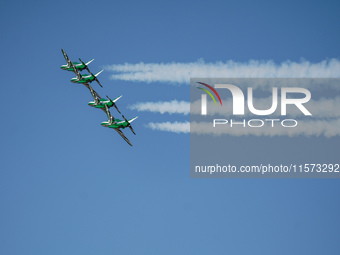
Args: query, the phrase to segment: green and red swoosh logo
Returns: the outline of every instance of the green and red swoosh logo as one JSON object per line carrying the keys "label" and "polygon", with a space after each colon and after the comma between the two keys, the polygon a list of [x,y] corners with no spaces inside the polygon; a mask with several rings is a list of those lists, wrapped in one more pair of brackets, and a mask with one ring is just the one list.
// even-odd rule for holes
{"label": "green and red swoosh logo", "polygon": [[[217,97],[218,98],[221,105],[222,107],[222,102],[220,97],[216,90],[211,86],[207,84],[200,82],[196,82],[198,83],[205,86],[211,90]],[[198,87],[197,88],[202,90],[206,92],[213,100],[215,104],[216,105],[217,105],[216,101],[214,97],[210,91],[206,89]]]}

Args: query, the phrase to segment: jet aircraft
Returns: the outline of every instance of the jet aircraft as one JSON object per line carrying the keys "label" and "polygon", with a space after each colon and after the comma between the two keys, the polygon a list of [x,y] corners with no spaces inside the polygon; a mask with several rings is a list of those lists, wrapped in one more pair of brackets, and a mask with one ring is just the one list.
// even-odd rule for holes
{"label": "jet aircraft", "polygon": [[105,110],[107,114],[108,118],[108,121],[105,121],[101,123],[102,126],[111,128],[117,131],[126,142],[131,146],[133,146],[120,129],[124,129],[128,127],[129,127],[132,132],[136,135],[131,125],[131,122],[138,118],[138,116],[128,120],[123,115],[121,116],[125,119],[124,120],[116,119],[113,117],[109,110],[107,105],[105,105]]}
{"label": "jet aircraft", "polygon": [[66,65],[62,65],[61,68],[61,69],[74,72],[72,65],[73,64],[76,70],[81,71],[85,69],[89,70],[88,69],[88,64],[90,64],[94,59],[91,60],[85,63],[81,61],[81,63],[75,62],[71,62],[67,55],[63,49],[61,49],[62,52],[67,63]]}
{"label": "jet aircraft", "polygon": [[123,96],[120,96],[112,100],[107,96],[108,100],[106,99],[100,99],[92,94],[93,98],[94,96],[94,101],[90,101],[88,104],[89,106],[97,108],[100,108],[103,109],[106,113],[105,104],[108,108],[115,107],[118,112],[121,113],[115,103],[118,100]]}
{"label": "jet aircraft", "polygon": [[[121,129],[127,128],[128,126],[135,135],[135,133],[130,123],[139,117],[128,120],[122,115],[124,120],[116,119],[113,117],[109,110],[110,107],[115,107],[119,113],[121,113],[118,108],[115,102],[123,96],[118,97],[113,100],[106,95],[107,99],[101,98],[97,92],[91,87],[90,83],[95,80],[102,88],[102,86],[98,80],[97,77],[103,70],[99,72],[95,75],[92,74],[87,66],[87,65],[93,61],[93,59],[85,64],[79,57],[81,63],[75,62],[71,62],[63,49],[61,49],[65,59],[68,65],[62,65],[61,69],[65,70],[72,71],[78,76],[71,79],[71,82],[83,84],[85,86],[89,89],[94,100],[89,102],[88,105],[92,107],[102,109],[106,113],[108,117],[108,121],[105,121],[100,124],[103,126],[108,127],[116,130],[119,135],[131,146],[133,145],[131,143],[123,133]],[[79,72],[83,70],[86,69],[90,74],[82,74]]]}
{"label": "jet aircraft", "polygon": [[93,74],[88,70],[90,74],[83,75],[77,70],[76,69],[74,65],[72,64],[75,74],[76,72],[77,77],[71,79],[71,82],[76,83],[82,83],[82,84],[86,83],[90,83],[95,80],[101,87],[103,87],[97,78],[97,76],[104,70],[102,70],[96,74],[95,75]]}

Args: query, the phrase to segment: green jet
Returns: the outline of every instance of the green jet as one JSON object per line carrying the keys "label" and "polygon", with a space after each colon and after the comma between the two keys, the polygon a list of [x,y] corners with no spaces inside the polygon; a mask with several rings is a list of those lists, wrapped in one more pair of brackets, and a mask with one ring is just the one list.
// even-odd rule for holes
{"label": "green jet", "polygon": [[83,83],[83,85],[84,85],[89,89],[94,100],[95,101],[90,101],[88,104],[89,106],[101,109],[106,113],[105,105],[109,106],[108,107],[108,108],[115,107],[118,112],[121,113],[115,103],[118,100],[122,97],[122,95],[118,97],[113,100],[106,95],[106,96],[108,100],[104,99],[102,99],[96,91],[91,87],[89,83]]}
{"label": "green jet", "polygon": [[103,110],[106,112],[105,107],[106,105],[108,108],[115,107],[118,112],[121,113],[118,108],[116,104],[114,103],[122,97],[122,95],[118,97],[113,100],[112,100],[107,96],[106,95],[107,99],[99,98],[98,99],[98,94],[94,94],[97,93],[91,88],[93,87],[89,87],[89,88],[94,99],[94,101],[90,101],[88,104],[89,106],[102,109]]}
{"label": "green jet", "polygon": [[[130,123],[139,117],[128,120],[122,114],[123,120],[115,119],[110,112],[109,108],[115,107],[119,113],[121,113],[118,108],[115,102],[123,96],[118,97],[113,100],[106,95],[107,99],[101,98],[97,92],[91,87],[90,83],[95,80],[102,87],[97,78],[97,77],[103,70],[99,72],[95,75],[92,74],[87,66],[92,60],[86,63],[85,63],[79,58],[81,64],[75,62],[71,62],[68,57],[64,50],[62,48],[62,52],[67,62],[67,65],[62,65],[60,69],[72,71],[78,76],[76,78],[72,78],[71,82],[83,84],[85,86],[89,89],[94,100],[89,102],[88,105],[95,108],[102,109],[106,113],[108,117],[108,121],[103,121],[100,125],[114,129],[130,146],[132,146],[131,142],[127,138],[121,130],[129,127],[133,133],[136,135]],[[84,70],[85,69],[90,73],[85,75],[80,74],[80,71]]]}
{"label": "green jet", "polygon": [[90,72],[89,69],[87,69],[90,74],[88,74],[84,75],[80,74],[80,72],[76,70],[75,66],[72,64],[74,71],[77,76],[77,77],[71,79],[71,82],[75,83],[79,83],[83,84],[86,83],[90,83],[95,80],[101,87],[103,87],[100,83],[97,77],[103,70],[102,70],[96,74],[95,75]]}
{"label": "green jet", "polygon": [[121,116],[125,119],[124,120],[116,119],[113,117],[109,110],[107,105],[105,105],[105,111],[108,117],[108,121],[105,121],[101,123],[102,126],[111,128],[117,131],[124,140],[131,146],[133,146],[123,133],[121,130],[126,128],[129,127],[132,132],[136,135],[131,125],[131,122],[138,118],[138,116],[128,120],[123,115]]}
{"label": "green jet", "polygon": [[73,64],[76,70],[81,71],[85,69],[89,70],[88,69],[87,65],[91,63],[94,59],[91,60],[86,63],[85,63],[81,61],[81,63],[75,62],[71,62],[67,55],[63,49],[61,49],[62,52],[67,63],[66,65],[62,65],[61,68],[61,69],[74,72],[74,70],[72,64]]}
{"label": "green jet", "polygon": [[125,129],[123,128],[129,127],[134,134],[136,134],[135,133],[130,123],[139,117],[136,117],[130,120],[127,120],[123,114],[124,121],[123,121],[119,119],[114,119],[108,108],[115,107],[119,113],[121,113],[115,103],[118,100],[123,96],[118,97],[113,100],[107,96],[108,100],[104,99],[102,99],[94,89],[87,83],[83,84],[90,90],[91,94],[94,99],[94,101],[90,101],[88,104],[89,106],[103,110],[107,115],[109,120],[105,122],[102,122],[101,125],[104,126],[111,128],[117,131],[118,134],[131,146],[132,146],[131,142],[130,142],[120,129]]}

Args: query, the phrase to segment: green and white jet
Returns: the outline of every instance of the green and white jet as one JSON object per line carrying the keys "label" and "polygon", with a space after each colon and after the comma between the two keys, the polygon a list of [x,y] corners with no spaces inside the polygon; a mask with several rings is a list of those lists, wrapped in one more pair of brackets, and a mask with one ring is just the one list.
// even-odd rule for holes
{"label": "green and white jet", "polygon": [[[105,121],[100,124],[103,126],[108,127],[116,130],[119,135],[131,146],[133,145],[131,143],[123,133],[121,129],[130,128],[132,132],[136,135],[130,123],[139,117],[128,120],[122,114],[123,120],[115,119],[110,112],[109,108],[115,107],[119,113],[121,113],[118,108],[115,102],[123,96],[118,97],[113,100],[106,95],[107,99],[101,98],[97,92],[91,87],[90,83],[95,80],[102,88],[102,86],[98,80],[97,77],[103,70],[94,75],[90,71],[87,65],[93,61],[93,59],[86,63],[85,63],[79,58],[81,63],[75,62],[71,62],[67,55],[63,49],[61,49],[67,63],[66,65],[62,65],[61,69],[65,70],[72,71],[78,76],[71,79],[71,82],[83,84],[85,86],[89,89],[94,100],[88,103],[89,106],[96,108],[102,109],[106,113],[108,117],[108,121]],[[83,75],[79,72],[83,70],[85,69],[90,73]]]}
{"label": "green and white jet", "polygon": [[83,84],[86,83],[90,83],[95,80],[101,87],[103,87],[100,83],[97,77],[103,70],[102,70],[96,74],[95,75],[90,72],[89,69],[87,69],[90,74],[87,74],[83,75],[77,70],[76,69],[72,62],[71,65],[73,67],[74,71],[77,76],[77,77],[71,79],[71,82],[75,83],[79,83]]}
{"label": "green and white jet", "polygon": [[105,121],[101,123],[102,126],[111,128],[117,131],[120,136],[131,146],[133,146],[129,140],[126,137],[121,130],[122,129],[129,127],[134,134],[136,135],[131,125],[131,122],[138,118],[138,116],[129,120],[127,120],[123,115],[121,116],[125,119],[124,120],[116,119],[113,117],[109,110],[107,105],[105,105],[105,111],[108,117],[108,121]]}
{"label": "green and white jet", "polygon": [[88,104],[89,106],[102,109],[105,113],[106,112],[106,108],[105,106],[109,107],[107,108],[115,107],[118,112],[121,113],[118,108],[116,104],[114,103],[122,97],[122,95],[118,97],[113,100],[107,96],[106,95],[107,99],[99,98],[98,99],[98,95],[89,85],[89,88],[94,99],[94,101],[90,101]]}
{"label": "green and white jet", "polygon": [[76,70],[81,71],[85,69],[89,70],[88,69],[87,65],[91,63],[94,59],[91,60],[85,63],[81,61],[81,63],[75,62],[71,62],[67,55],[63,49],[61,49],[62,52],[67,63],[66,65],[62,65],[61,68],[61,69],[74,72],[72,65],[73,64]]}
{"label": "green and white jet", "polygon": [[105,99],[101,98],[97,92],[87,83],[84,83],[85,86],[89,89],[94,100],[89,102],[88,105],[92,107],[102,109],[106,114],[105,104],[108,108],[115,107],[118,112],[121,113],[115,103],[117,101],[122,97],[122,95],[118,97],[113,100],[106,95],[107,99]]}

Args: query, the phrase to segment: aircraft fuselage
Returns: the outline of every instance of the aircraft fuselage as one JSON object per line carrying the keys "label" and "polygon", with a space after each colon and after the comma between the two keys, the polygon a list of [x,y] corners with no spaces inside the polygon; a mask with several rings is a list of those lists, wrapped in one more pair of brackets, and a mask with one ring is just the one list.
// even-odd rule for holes
{"label": "aircraft fuselage", "polygon": [[[81,71],[85,69],[85,66],[82,64],[77,62],[73,62],[73,64],[77,70]],[[63,65],[62,64],[61,69],[69,71],[73,71],[72,72],[74,71],[72,67],[70,67],[67,65]]]}
{"label": "aircraft fuselage", "polygon": [[95,101],[90,101],[88,104],[89,106],[97,108],[105,108],[105,106],[106,104],[109,108],[112,107],[113,103],[111,101],[104,99],[99,99],[99,103],[97,105]]}
{"label": "aircraft fuselage", "polygon": [[113,128],[121,128],[123,129],[127,127],[128,123],[125,121],[126,122],[122,122],[122,120],[118,119],[114,119],[114,123],[112,124],[111,125],[109,121],[105,121],[101,123],[101,125],[106,127]]}
{"label": "aircraft fuselage", "polygon": [[78,78],[73,78],[72,77],[71,82],[76,83],[90,83],[94,80],[94,76],[90,75],[83,75],[79,81]]}

